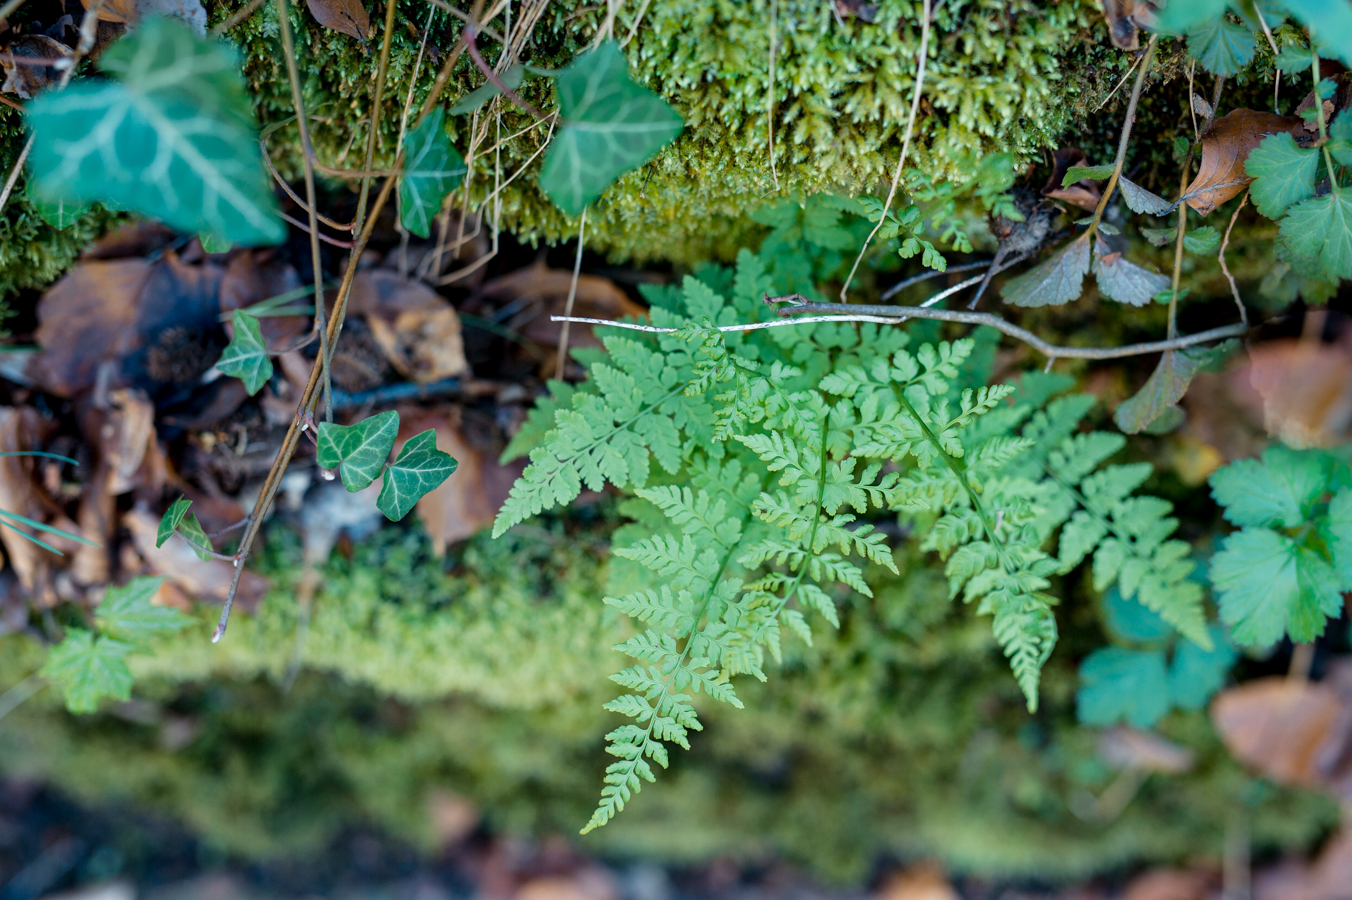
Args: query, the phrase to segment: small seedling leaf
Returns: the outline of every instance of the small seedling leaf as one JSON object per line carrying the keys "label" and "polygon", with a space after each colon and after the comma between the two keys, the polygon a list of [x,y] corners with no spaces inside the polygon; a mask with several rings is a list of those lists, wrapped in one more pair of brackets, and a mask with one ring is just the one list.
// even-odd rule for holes
{"label": "small seedling leaf", "polygon": [[216,364],[216,368],[224,374],[239,378],[251,396],[257,393],[271,377],[274,371],[257,318],[237,309],[233,314],[234,336]]}
{"label": "small seedling leaf", "polygon": [[185,497],[180,497],[173,502],[162,518],[157,532],[156,547],[162,547],[178,528],[192,503]]}

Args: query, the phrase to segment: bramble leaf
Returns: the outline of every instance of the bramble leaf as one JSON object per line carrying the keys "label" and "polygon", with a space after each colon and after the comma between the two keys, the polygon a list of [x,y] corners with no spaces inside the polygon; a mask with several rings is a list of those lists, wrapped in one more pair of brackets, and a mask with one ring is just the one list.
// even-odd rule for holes
{"label": "bramble leaf", "polygon": [[1184,241],[1185,248],[1188,252],[1199,255],[1211,253],[1216,250],[1220,242],[1220,234],[1213,226],[1203,226],[1185,234]]}
{"label": "bramble leaf", "polygon": [[216,368],[225,375],[240,378],[251,396],[257,393],[273,375],[274,367],[269,356],[258,319],[246,312],[237,309],[232,316],[234,335],[216,364]]}
{"label": "bramble leaf", "polygon": [[1138,307],[1148,305],[1156,294],[1170,285],[1170,279],[1166,276],[1130,262],[1121,253],[1113,252],[1104,254],[1105,245],[1099,242],[1093,259],[1093,269],[1097,283],[1102,294],[1112,300]]}
{"label": "bramble leaf", "polygon": [[1279,219],[1292,206],[1314,195],[1316,174],[1319,154],[1316,150],[1299,148],[1290,132],[1267,135],[1260,144],[1249,153],[1245,166],[1245,173],[1255,178],[1250,188],[1250,197],[1261,214],[1272,219]]}
{"label": "bramble leaf", "polygon": [[348,427],[326,422],[319,425],[317,439],[317,458],[320,465],[327,469],[338,469],[344,485],[350,493],[364,489],[379,475],[394,445],[399,425],[399,417],[397,411],[388,411],[367,418]]}
{"label": "bramble leaf", "polygon": [[1087,179],[1097,181],[1105,180],[1111,176],[1115,168],[1113,164],[1094,166],[1072,166],[1068,168],[1062,182],[1062,187],[1068,187],[1078,181]]}
{"label": "bramble leaf", "polygon": [[187,26],[172,18],[154,16],[103,53],[98,65],[117,80],[75,83],[63,91],[42,92],[27,108],[34,141],[30,162],[37,194],[52,202],[104,201],[160,219],[182,232],[209,232],[243,245],[279,243],[286,235],[254,135],[255,121],[234,50],[218,40],[197,38]]}
{"label": "bramble leaf", "polygon": [[446,196],[460,185],[467,170],[463,157],[451,144],[445,132],[445,112],[437,106],[417,127],[409,131],[404,140],[406,153],[404,171],[400,178],[399,189],[401,222],[408,231],[422,238],[430,237],[431,222],[439,212]]}
{"label": "bramble leaf", "polygon": [[[1185,393],[1193,377],[1199,372],[1211,366],[1217,355],[1208,349],[1189,348],[1184,350],[1164,352],[1155,370],[1140,391],[1120,405],[1114,415],[1114,421],[1121,430],[1129,434],[1141,432],[1169,410],[1174,409]],[[1222,357],[1233,346],[1232,342],[1221,354]]]}
{"label": "bramble leaf", "polygon": [[626,60],[614,41],[608,41],[578,56],[556,79],[560,121],[539,176],[540,187],[565,215],[577,216],[622,174],[648,161],[655,153],[681,133],[683,122],[675,110],[658,96],[629,79]]}
{"label": "bramble leaf", "polygon": [[129,700],[133,677],[123,658],[132,650],[130,645],[110,637],[96,637],[87,630],[70,627],[63,641],[51,648],[39,674],[62,686],[66,708],[73,713],[93,713],[104,696],[120,700]]}
{"label": "bramble leaf", "polygon": [[1064,304],[1079,297],[1082,289],[1083,279],[1090,269],[1091,252],[1087,234],[1072,241],[1049,258],[1032,269],[1006,282],[1002,290],[1004,301],[1013,305],[1028,307]]}
{"label": "bramble leaf", "polygon": [[1311,49],[1290,45],[1282,47],[1280,54],[1275,59],[1275,64],[1285,75],[1302,75],[1310,72],[1314,54]]}
{"label": "bramble leaf", "polygon": [[1325,274],[1334,280],[1352,277],[1352,195],[1344,189],[1323,196],[1307,199],[1292,207],[1280,224],[1279,232],[1291,249],[1299,256],[1313,260],[1317,259]]}
{"label": "bramble leaf", "polygon": [[1244,26],[1231,21],[1225,15],[1202,21],[1189,28],[1187,36],[1188,52],[1210,73],[1228,77],[1238,74],[1252,59],[1256,50],[1256,40],[1254,34]]}
{"label": "bramble leaf", "polygon": [[1173,243],[1176,239],[1177,232],[1175,228],[1155,228],[1141,227],[1141,232],[1148,242],[1157,247],[1162,247]]}
{"label": "bramble leaf", "polygon": [[100,629],[110,637],[135,645],[162,634],[175,632],[192,623],[192,619],[173,607],[153,605],[150,601],[164,581],[164,577],[137,577],[124,586],[110,588],[95,611],[96,621]]}
{"label": "bramble leaf", "polygon": [[1216,470],[1209,479],[1214,500],[1224,507],[1224,517],[1237,526],[1263,526],[1296,527],[1306,521],[1313,504],[1326,489],[1328,478],[1323,455],[1312,451],[1298,451],[1274,445],[1264,452],[1261,460],[1242,459]]}
{"label": "bramble leaf", "polygon": [[381,490],[376,505],[391,521],[398,521],[404,518],[421,497],[435,489],[456,470],[457,461],[448,454],[436,448],[436,431],[429,429],[408,440],[393,463],[384,473]]}
{"label": "bramble leaf", "polygon": [[156,548],[161,547],[176,531],[193,502],[184,497],[180,497],[173,502],[162,518],[158,528],[156,543]]}
{"label": "bramble leaf", "polygon": [[1314,550],[1298,543],[1292,538],[1268,528],[1248,527],[1225,538],[1210,564],[1210,577],[1215,588],[1222,621],[1232,626],[1232,636],[1239,644],[1268,646],[1288,635],[1294,642],[1309,642],[1322,634],[1327,618],[1339,616],[1342,605],[1340,584],[1333,567]]}
{"label": "bramble leaf", "polygon": [[1159,650],[1133,650],[1115,647],[1105,647],[1094,651],[1082,662],[1079,670],[1081,685],[1076,695],[1077,715],[1080,722],[1089,725],[1108,725],[1124,719],[1137,728],[1150,728],[1170,709],[1170,692],[1163,651]]}

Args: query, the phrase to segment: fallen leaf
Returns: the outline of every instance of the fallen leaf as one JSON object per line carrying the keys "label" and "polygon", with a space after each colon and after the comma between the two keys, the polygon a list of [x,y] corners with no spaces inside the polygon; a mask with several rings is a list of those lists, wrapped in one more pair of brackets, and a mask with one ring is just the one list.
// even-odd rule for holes
{"label": "fallen leaf", "polygon": [[1343,704],[1334,688],[1325,682],[1315,683],[1283,677],[1265,677],[1219,692],[1211,706],[1211,717],[1226,746],[1239,761],[1278,783],[1320,786],[1325,775],[1316,766],[1316,759],[1343,711]]}
{"label": "fallen leaf", "polygon": [[[33,65],[7,61],[2,63],[6,76],[0,92],[13,93],[24,99],[30,99],[49,85],[58,82],[61,76],[61,71],[52,66]],[[9,56],[48,59],[62,59],[72,55],[71,48],[46,35],[24,35],[13,40],[4,50]]]}
{"label": "fallen leaf", "polygon": [[[481,289],[480,296],[497,304],[517,303],[524,307],[506,323],[508,327],[520,330],[524,337],[542,346],[558,347],[562,323],[550,322],[550,316],[563,316],[572,279],[571,270],[550,269],[542,261],[486,283]],[[573,310],[575,316],[613,320],[628,316],[646,316],[646,310],[631,300],[625,292],[610,280],[599,276],[583,274],[579,276]],[[574,324],[570,331],[570,347],[601,347],[600,341],[593,335],[591,326]]]}
{"label": "fallen leaf", "polygon": [[1195,757],[1192,752],[1154,733],[1124,726],[1117,726],[1103,731],[1099,739],[1098,754],[1107,763],[1119,768],[1173,774],[1178,774],[1189,771],[1195,763]]}
{"label": "fallen leaf", "polygon": [[1269,134],[1294,131],[1302,123],[1298,120],[1248,109],[1236,109],[1215,120],[1202,138],[1202,157],[1197,175],[1184,191],[1189,206],[1204,217],[1221,204],[1242,193],[1251,180],[1244,168],[1249,153]]}
{"label": "fallen leaf", "polygon": [[364,44],[370,35],[370,21],[366,10],[359,0],[307,0],[307,6],[318,22],[325,27],[355,37]]}
{"label": "fallen leaf", "polygon": [[[223,315],[284,294],[297,291],[301,286],[300,277],[292,265],[275,261],[273,249],[246,251],[234,255],[227,265],[220,284],[220,310]],[[268,346],[273,349],[291,346],[310,330],[312,319],[306,315],[268,316],[259,319],[261,329]],[[289,306],[313,305],[313,291],[285,304]]]}
{"label": "fallen leaf", "polygon": [[1122,896],[1123,900],[1209,900],[1213,891],[1213,876],[1208,872],[1175,868],[1158,868],[1146,872],[1133,879],[1127,886]]}
{"label": "fallen leaf", "polygon": [[470,372],[465,358],[459,316],[448,303],[439,308],[415,310],[401,313],[390,321],[376,315],[368,319],[373,336],[395,370],[411,380],[424,384]]}
{"label": "fallen leaf", "polygon": [[1268,432],[1293,447],[1333,446],[1345,440],[1352,422],[1352,332],[1336,343],[1323,343],[1316,340],[1297,339],[1274,341],[1250,347],[1249,382],[1262,399],[1264,425]]}
{"label": "fallen leaf", "polygon": [[164,249],[177,238],[177,233],[160,223],[146,220],[136,220],[122,225],[106,234],[91,245],[81,256],[81,260],[105,260],[144,257],[154,252]]}
{"label": "fallen leaf", "polygon": [[959,900],[960,896],[939,866],[933,863],[921,863],[892,873],[885,877],[874,895],[877,900]]}
{"label": "fallen leaf", "polygon": [[[176,18],[186,23],[200,36],[205,36],[207,16],[201,0],[104,0],[99,10],[98,19],[103,22],[118,23],[134,26],[147,16],[156,15]],[[87,10],[90,5],[89,0],[80,0]]]}
{"label": "fallen leaf", "polygon": [[1143,0],[1102,0],[1101,4],[1112,44],[1119,49],[1131,51],[1139,50],[1139,27],[1144,26],[1148,27],[1154,25],[1154,8]]}
{"label": "fallen leaf", "polygon": [[1018,306],[1029,307],[1064,304],[1080,297],[1084,276],[1089,272],[1091,256],[1088,234],[1084,234],[1059,249],[1048,259],[1026,272],[1006,282],[1000,291],[1006,303]]}
{"label": "fallen leaf", "polygon": [[[30,469],[31,460],[21,457],[0,457],[0,509],[40,521],[44,520],[43,511],[37,501]],[[0,527],[0,539],[9,563],[25,592],[31,595],[35,592],[39,571],[48,564],[39,555],[47,553],[23,535],[35,534],[33,529],[20,523],[13,523],[8,527]],[[33,449],[23,409],[0,407],[0,452],[11,452]]]}
{"label": "fallen leaf", "polygon": [[[217,559],[201,560],[185,540],[173,538],[160,547],[155,546],[160,517],[139,506],[123,515],[122,524],[130,534],[136,550],[145,561],[151,573],[165,576],[190,596],[203,600],[224,602],[234,574],[234,566],[228,561]],[[267,578],[247,569],[242,573],[236,598],[236,606],[249,611],[253,610],[268,588]]]}
{"label": "fallen leaf", "polygon": [[1053,153],[1053,173],[1041,191],[1044,196],[1063,201],[1090,212],[1094,211],[1101,197],[1101,191],[1095,181],[1087,179],[1075,182],[1068,186],[1063,185],[1064,178],[1071,168],[1083,168],[1088,166],[1087,158],[1081,149],[1075,148],[1060,148]]}
{"label": "fallen leaf", "polygon": [[620,892],[613,876],[607,871],[598,867],[588,867],[567,875],[550,875],[531,878],[518,888],[513,900],[619,900]]}

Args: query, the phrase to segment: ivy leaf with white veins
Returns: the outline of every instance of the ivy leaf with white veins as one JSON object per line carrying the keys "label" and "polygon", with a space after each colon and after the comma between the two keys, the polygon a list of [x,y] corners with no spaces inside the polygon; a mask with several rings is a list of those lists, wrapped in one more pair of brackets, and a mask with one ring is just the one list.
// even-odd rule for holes
{"label": "ivy leaf with white veins", "polygon": [[1221,621],[1232,626],[1232,636],[1239,644],[1269,646],[1287,635],[1295,642],[1309,642],[1322,634],[1327,618],[1339,616],[1342,606],[1341,584],[1333,567],[1314,550],[1268,528],[1248,527],[1224,539],[1210,563],[1210,578],[1216,590]]}
{"label": "ivy leaf with white veins", "polygon": [[1200,371],[1211,368],[1238,344],[1234,341],[1229,341],[1213,350],[1194,348],[1164,351],[1157,367],[1140,391],[1119,405],[1114,415],[1114,421],[1123,432],[1130,434],[1141,432],[1175,406],[1184,395],[1193,377]]}
{"label": "ivy leaf with white veins", "polygon": [[1255,206],[1262,215],[1275,220],[1281,218],[1290,207],[1314,195],[1319,154],[1317,150],[1299,148],[1290,132],[1267,135],[1260,144],[1249,153],[1244,172],[1255,179],[1250,188],[1250,196]]}
{"label": "ivy leaf with white veins", "polygon": [[28,120],[35,138],[30,163],[37,193],[51,202],[101,202],[155,217],[183,232],[209,232],[243,245],[280,243],[286,235],[260,154],[251,104],[244,90],[237,54],[226,43],[196,37],[189,27],[174,19],[154,16],[101,55],[98,65],[117,80],[77,83],[60,92],[44,92],[28,106]]}
{"label": "ivy leaf with white veins", "polygon": [[1093,261],[1093,269],[1100,291],[1107,297],[1115,301],[1139,307],[1148,305],[1156,294],[1170,285],[1170,279],[1166,276],[1130,262],[1119,252],[1104,253],[1107,244],[1098,241]]}
{"label": "ivy leaf with white veins", "polygon": [[1006,282],[1001,292],[1005,302],[1018,306],[1029,307],[1064,304],[1081,296],[1084,276],[1089,272],[1091,252],[1087,234],[1072,241],[1048,259],[1028,271]]}
{"label": "ivy leaf with white veins", "polygon": [[1279,232],[1289,248],[1297,255],[1306,259],[1317,260],[1326,275],[1333,281],[1352,277],[1352,195],[1346,187],[1323,196],[1307,199],[1294,206],[1280,223]]}
{"label": "ivy leaf with white veins", "polygon": [[541,188],[556,206],[568,216],[577,216],[622,174],[643,164],[681,133],[683,120],[667,102],[629,78],[626,60],[615,42],[609,40],[577,57],[556,79],[560,121],[538,179]]}
{"label": "ivy leaf with white veins", "polygon": [[258,318],[237,309],[232,316],[234,335],[216,364],[216,368],[225,375],[240,378],[251,396],[257,393],[272,376],[274,369],[269,357]]}
{"label": "ivy leaf with white veins", "polygon": [[188,542],[194,553],[203,561],[208,561],[214,558],[211,554],[212,546],[210,539],[205,532],[195,514],[188,514],[178,526],[178,534]]}
{"label": "ivy leaf with white veins", "polygon": [[439,213],[444,197],[460,185],[467,170],[463,157],[451,144],[444,128],[445,112],[438,106],[415,128],[405,136],[406,161],[399,187],[401,222],[408,231],[423,238],[429,238],[432,220]]}
{"label": "ivy leaf with white veins", "polygon": [[90,210],[91,204],[60,199],[48,200],[35,194],[30,194],[28,200],[42,220],[57,230],[64,230],[77,222],[79,218]]}
{"label": "ivy leaf with white veins", "polygon": [[39,673],[62,687],[67,709],[73,713],[93,713],[104,696],[123,701],[129,699],[134,678],[123,659],[132,649],[129,644],[109,637],[96,637],[87,629],[69,628],[63,641],[51,649]]}
{"label": "ivy leaf with white veins", "polygon": [[326,422],[319,424],[317,438],[317,456],[319,465],[327,469],[338,469],[343,483],[349,492],[359,491],[368,486],[380,473],[394,445],[399,423],[398,412],[388,411],[363,420],[350,426],[341,426]]}
{"label": "ivy leaf with white veins", "polygon": [[1173,204],[1123,177],[1119,176],[1118,184],[1125,202],[1132,211],[1139,213],[1158,215],[1162,215],[1173,209]]}
{"label": "ivy leaf with white veins", "polygon": [[150,601],[164,581],[164,577],[138,577],[124,586],[110,588],[95,612],[96,620],[101,630],[109,636],[131,644],[138,644],[161,634],[175,632],[192,623],[192,619],[173,607],[153,605]]}
{"label": "ivy leaf with white veins", "polygon": [[185,497],[180,497],[173,502],[162,518],[158,528],[156,543],[156,548],[160,547],[175,533],[191,505],[193,503]]}
{"label": "ivy leaf with white veins", "polygon": [[393,522],[404,518],[421,497],[435,489],[456,470],[457,461],[448,454],[436,448],[436,432],[430,428],[407,441],[392,465],[384,473],[381,490],[377,499],[377,507]]}

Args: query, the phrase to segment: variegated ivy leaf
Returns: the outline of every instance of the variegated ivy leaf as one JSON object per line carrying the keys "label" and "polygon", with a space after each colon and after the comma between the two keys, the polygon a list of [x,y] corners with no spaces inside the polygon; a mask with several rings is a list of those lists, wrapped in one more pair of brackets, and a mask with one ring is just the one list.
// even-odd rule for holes
{"label": "variegated ivy leaf", "polygon": [[557,78],[560,122],[539,176],[540,187],[564,214],[576,217],[620,175],[643,164],[682,132],[683,121],[673,108],[655,94],[629,79],[625,57],[615,42],[608,41],[576,58]]}
{"label": "variegated ivy leaf", "polygon": [[436,431],[429,429],[409,440],[404,446],[392,465],[385,471],[377,503],[378,508],[393,522],[404,518],[420,498],[435,489],[455,471],[458,462],[448,454],[436,449]]}
{"label": "variegated ivy leaf", "polygon": [[341,426],[326,422],[319,424],[317,438],[317,456],[319,464],[326,469],[338,469],[343,483],[348,491],[360,491],[369,485],[381,472],[395,441],[399,423],[398,412],[389,411],[368,418],[350,426]]}
{"label": "variegated ivy leaf", "polygon": [[190,507],[192,502],[185,497],[181,497],[173,502],[162,518],[158,528],[156,543],[156,548],[161,547],[176,531]]}
{"label": "variegated ivy leaf", "polygon": [[77,222],[90,208],[90,204],[59,199],[49,200],[37,195],[30,195],[28,199],[35,211],[42,220],[57,230],[64,230]]}
{"label": "variegated ivy leaf", "polygon": [[439,106],[405,137],[405,166],[399,187],[402,225],[410,232],[424,238],[430,237],[431,222],[439,211],[446,195],[459,186],[467,170],[463,157],[451,144],[445,133],[445,113]]}
{"label": "variegated ivy leaf", "polygon": [[216,364],[216,368],[225,375],[236,377],[243,381],[249,394],[255,395],[271,377],[274,371],[257,318],[237,309],[232,316],[234,335]]}
{"label": "variegated ivy leaf", "polygon": [[29,106],[29,123],[35,138],[30,162],[38,194],[50,201],[85,202],[96,201],[153,216],[184,232],[208,232],[242,245],[278,243],[286,236],[254,136],[255,121],[239,72],[238,55],[223,42],[199,38],[182,22],[157,16],[116,43],[100,57],[99,66],[116,80],[76,83],[65,90],[44,92]]}
{"label": "variegated ivy leaf", "polygon": [[189,514],[180,523],[177,530],[181,537],[187,541],[200,560],[207,561],[213,558],[211,552],[213,548],[209,538],[194,514]]}

